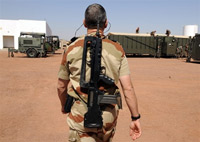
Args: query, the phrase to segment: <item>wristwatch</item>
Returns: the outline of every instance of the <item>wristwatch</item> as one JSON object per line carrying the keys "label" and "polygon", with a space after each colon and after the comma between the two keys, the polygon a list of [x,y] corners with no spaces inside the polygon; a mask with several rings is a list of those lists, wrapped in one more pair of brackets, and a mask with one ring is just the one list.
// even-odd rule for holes
{"label": "wristwatch", "polygon": [[139,119],[140,119],[141,115],[140,117],[140,113],[137,117],[131,116],[132,121]]}

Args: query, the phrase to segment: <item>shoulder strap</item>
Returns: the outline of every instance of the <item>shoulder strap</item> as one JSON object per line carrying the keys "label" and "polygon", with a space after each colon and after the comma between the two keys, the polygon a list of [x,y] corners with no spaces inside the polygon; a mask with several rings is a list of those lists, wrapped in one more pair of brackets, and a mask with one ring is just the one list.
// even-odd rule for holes
{"label": "shoulder strap", "polygon": [[87,102],[79,95],[81,94],[77,94],[79,93],[73,88],[75,87],[72,87],[77,96],[79,97],[81,101],[85,103],[87,106]]}

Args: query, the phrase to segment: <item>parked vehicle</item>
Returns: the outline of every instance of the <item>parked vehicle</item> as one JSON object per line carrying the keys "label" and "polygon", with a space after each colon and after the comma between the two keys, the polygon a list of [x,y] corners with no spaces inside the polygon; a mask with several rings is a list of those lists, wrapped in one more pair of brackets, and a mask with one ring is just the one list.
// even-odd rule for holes
{"label": "parked vehicle", "polygon": [[196,61],[200,61],[200,34],[196,34],[192,39],[189,47],[189,53],[188,57],[186,61],[188,62],[192,61],[190,60],[192,59]]}
{"label": "parked vehicle", "polygon": [[48,54],[51,53],[55,53],[55,49],[56,51],[59,47],[59,40],[58,36],[47,36],[46,38],[44,33],[29,33],[23,32],[20,34],[19,41],[19,46],[18,50],[10,48],[8,50],[8,56],[14,57],[14,53],[18,53],[17,52],[28,54],[26,55],[31,58],[40,57],[44,57]]}

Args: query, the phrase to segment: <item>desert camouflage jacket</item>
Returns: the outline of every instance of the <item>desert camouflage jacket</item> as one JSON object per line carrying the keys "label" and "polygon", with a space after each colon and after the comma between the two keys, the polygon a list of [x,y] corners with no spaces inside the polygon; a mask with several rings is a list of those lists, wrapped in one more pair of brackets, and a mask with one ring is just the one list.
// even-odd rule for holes
{"label": "desert camouflage jacket", "polygon": [[[84,38],[85,36],[79,38],[75,41],[68,47],[65,49],[58,74],[58,78],[65,80],[70,80],[73,87],[82,97],[85,100],[87,100],[87,94],[80,89],[80,78],[82,61],[82,57],[84,42]],[[115,80],[115,84],[117,84],[120,76],[128,75],[130,73],[126,56],[124,51],[121,45],[118,43],[108,39],[104,36],[102,38],[102,50],[101,65],[103,69],[102,72],[109,77]],[[78,97],[72,88],[71,86],[68,90],[68,94],[76,98],[78,98]],[[89,81],[90,75],[90,70],[89,66],[86,66],[86,81]],[[114,92],[113,88],[109,88],[111,89],[104,90],[104,91],[109,93],[110,94]],[[90,35],[94,35],[96,33],[94,33]],[[89,53],[88,55],[88,61],[89,59]]]}

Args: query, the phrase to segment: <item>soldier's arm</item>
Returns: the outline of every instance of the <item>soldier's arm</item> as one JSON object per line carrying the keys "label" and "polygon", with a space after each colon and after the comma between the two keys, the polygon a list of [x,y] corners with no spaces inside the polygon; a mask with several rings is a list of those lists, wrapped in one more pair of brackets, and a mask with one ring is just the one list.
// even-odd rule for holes
{"label": "soldier's arm", "polygon": [[58,81],[57,88],[58,96],[60,100],[61,104],[61,110],[64,114],[65,113],[64,110],[64,106],[66,101],[67,93],[67,89],[69,82],[69,80],[64,80],[59,78]]}
{"label": "soldier's arm", "polygon": [[125,100],[127,104],[132,116],[136,116],[135,117],[139,115],[138,108],[137,100],[133,86],[131,80],[130,75],[124,75],[126,76],[122,76],[118,79],[120,79],[120,81],[122,88],[125,98]]}
{"label": "soldier's arm", "polygon": [[[131,113],[131,115],[135,117],[139,116],[137,100],[133,86],[131,80],[130,75],[124,75],[119,78],[125,98],[125,100]],[[134,140],[140,137],[141,135],[141,128],[139,119],[131,121],[130,126],[130,135],[132,139],[133,140]]]}

